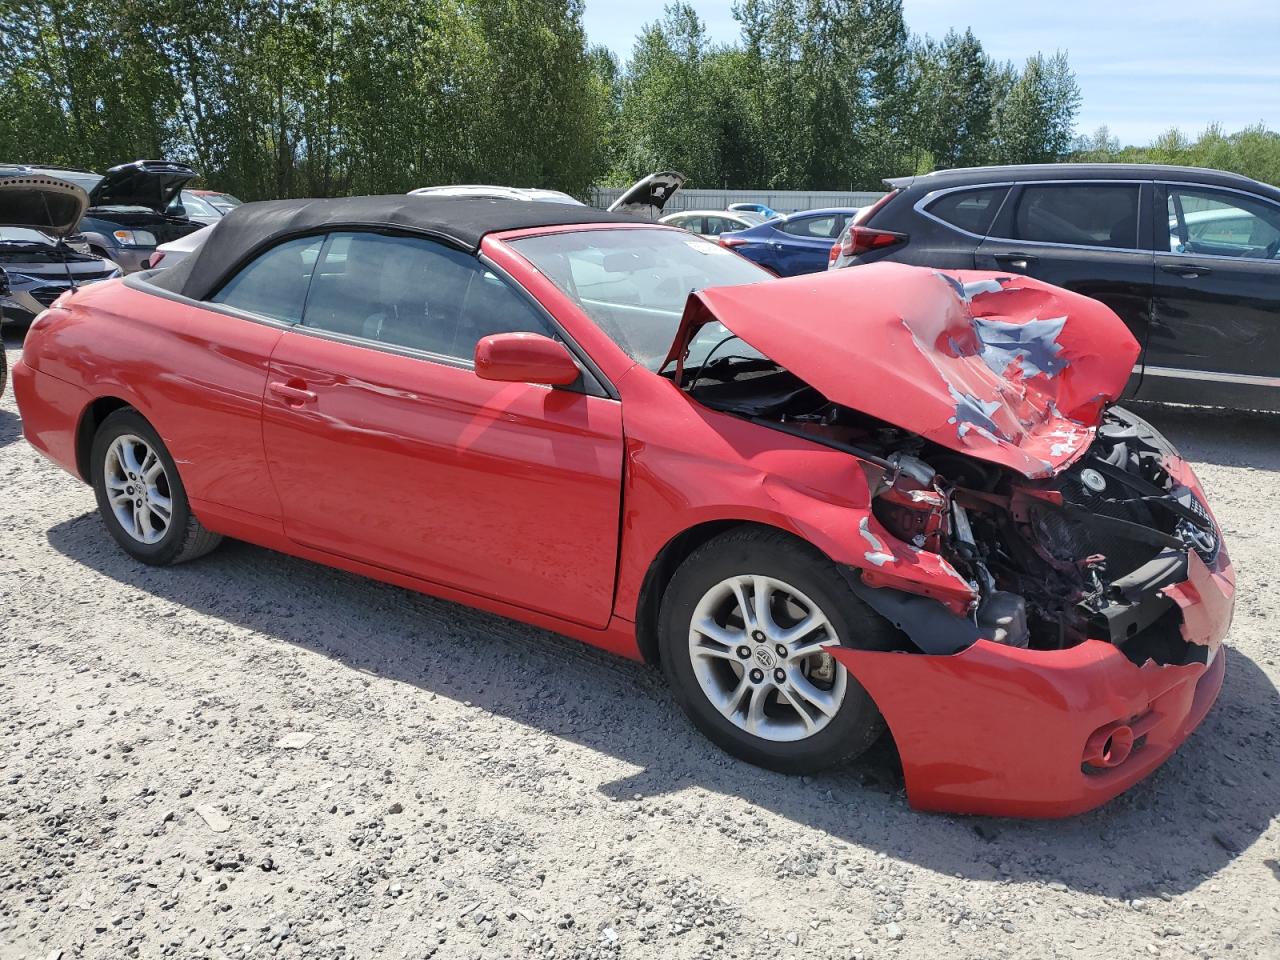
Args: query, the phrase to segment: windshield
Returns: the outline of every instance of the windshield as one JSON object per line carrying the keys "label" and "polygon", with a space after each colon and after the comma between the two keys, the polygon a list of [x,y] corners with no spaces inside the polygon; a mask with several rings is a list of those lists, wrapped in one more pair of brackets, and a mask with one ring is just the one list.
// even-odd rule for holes
{"label": "windshield", "polygon": [[215,194],[205,195],[204,198],[209,204],[224,214],[238,206],[242,205],[242,201],[230,194],[220,193],[222,194]]}
{"label": "windshield", "polygon": [[0,227],[0,242],[9,245],[19,244],[26,245],[53,246],[54,242],[44,234],[36,230],[17,227]]}
{"label": "windshield", "polygon": [[[771,274],[732,251],[678,229],[606,229],[542,235],[511,241],[510,245],[575,301],[616,344],[635,360],[656,373],[671,348],[689,293],[709,287],[749,284],[770,279]],[[722,325],[715,323],[704,326],[690,352],[690,365],[699,364],[712,345],[730,335]]]}
{"label": "windshield", "polygon": [[216,206],[190,191],[182,191],[179,197],[171,204],[168,212],[172,213],[175,207],[181,205],[184,209],[187,216],[221,217],[222,213]]}

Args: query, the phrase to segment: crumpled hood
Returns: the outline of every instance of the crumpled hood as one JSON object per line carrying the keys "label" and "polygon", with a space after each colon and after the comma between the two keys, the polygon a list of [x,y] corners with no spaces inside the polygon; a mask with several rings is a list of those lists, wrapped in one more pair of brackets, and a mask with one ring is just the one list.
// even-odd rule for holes
{"label": "crumpled hood", "polygon": [[19,170],[0,174],[0,225],[36,229],[52,236],[62,238],[74,231],[89,203],[88,197],[84,190],[72,183],[43,174],[23,172]]}
{"label": "crumpled hood", "polygon": [[1011,468],[1031,478],[1051,475],[1070,463],[1091,444],[1103,408],[1122,393],[1140,348],[1116,313],[1096,300],[1023,276],[971,271],[945,271],[888,262],[743,286],[708,289],[691,294],[672,355],[682,354],[694,331],[713,319],[833,401],[913,432],[950,449]]}

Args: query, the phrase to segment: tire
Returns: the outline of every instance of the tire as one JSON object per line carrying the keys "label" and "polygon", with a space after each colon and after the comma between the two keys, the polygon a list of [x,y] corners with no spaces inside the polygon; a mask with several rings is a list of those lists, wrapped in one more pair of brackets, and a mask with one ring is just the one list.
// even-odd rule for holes
{"label": "tire", "polygon": [[[212,551],[221,541],[221,535],[208,531],[192,513],[176,465],[156,431],[137,411],[127,408],[113,412],[104,421],[94,436],[90,457],[91,479],[98,507],[108,531],[127,554],[146,564],[160,566],[186,562]],[[147,480],[139,481],[144,469],[131,472],[129,464],[145,469]],[[139,513],[145,513],[145,522],[138,522]]]}
{"label": "tire", "polygon": [[[789,774],[812,773],[848,762],[867,750],[884,731],[883,718],[867,691],[830,655],[819,652],[800,657],[795,653],[833,642],[860,649],[889,650],[901,647],[899,631],[859,600],[835,564],[810,545],[783,532],[756,527],[740,527],[712,539],[692,553],[675,572],[664,593],[660,619],[659,653],[662,667],[678,703],[701,732],[727,752],[754,765]],[[770,598],[769,624],[754,635],[743,622],[741,595],[754,612],[756,590]],[[799,625],[815,608],[825,624],[793,641],[785,659],[777,641],[787,637],[779,629]],[[704,626],[711,618],[712,634],[692,630],[695,619]],[[724,586],[741,577],[742,594]],[[735,692],[745,687],[742,700],[733,704]],[[750,671],[765,678],[758,686]]]}
{"label": "tire", "polygon": [[0,397],[2,397],[7,383],[8,372],[7,363],[7,356],[5,352],[2,337],[0,335]]}

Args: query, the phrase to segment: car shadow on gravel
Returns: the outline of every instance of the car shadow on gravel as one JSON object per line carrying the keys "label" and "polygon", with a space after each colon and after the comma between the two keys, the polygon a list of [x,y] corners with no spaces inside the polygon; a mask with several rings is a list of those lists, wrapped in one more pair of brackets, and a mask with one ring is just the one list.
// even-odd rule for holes
{"label": "car shadow on gravel", "polygon": [[1126,406],[1148,421],[1172,441],[1182,455],[1194,462],[1202,462],[1225,466],[1246,467],[1270,471],[1280,471],[1280,414],[1257,411],[1237,411],[1221,408],[1165,405],[1126,402]]}
{"label": "car shadow on gravel", "polygon": [[0,409],[0,448],[20,439],[21,435],[21,420],[16,414],[8,410]]}
{"label": "car shadow on gravel", "polygon": [[[660,674],[558,635],[234,541],[198,562],[159,570],[136,564],[116,549],[95,514],[87,514],[49,529],[48,540],[62,554],[128,587],[332,659],[335,669],[376,675],[473,706],[630,764],[636,771],[595,788],[620,805],[696,788],[727,795],[811,829],[805,848],[823,847],[824,834],[940,873],[979,880],[1036,880],[1113,897],[1142,898],[1193,890],[1255,842],[1280,809],[1280,774],[1274,730],[1280,727],[1280,695],[1261,669],[1246,656],[1231,650],[1224,693],[1200,730],[1155,775],[1100,810],[1068,820],[1039,822],[915,813],[907,806],[892,744],[884,741],[850,767],[811,778],[785,777],[726,757],[694,731],[668,696]],[[700,813],[688,830],[713,828]],[[217,643],[210,633],[200,633],[191,642]]]}

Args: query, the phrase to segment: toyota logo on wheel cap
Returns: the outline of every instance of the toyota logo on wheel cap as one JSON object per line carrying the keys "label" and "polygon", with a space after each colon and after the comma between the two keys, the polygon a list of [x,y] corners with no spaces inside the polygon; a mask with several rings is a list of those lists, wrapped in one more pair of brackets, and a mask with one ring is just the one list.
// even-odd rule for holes
{"label": "toyota logo on wheel cap", "polygon": [[755,657],[758,663],[763,667],[767,669],[772,668],[775,663],[775,657],[767,648],[761,647],[756,650]]}

